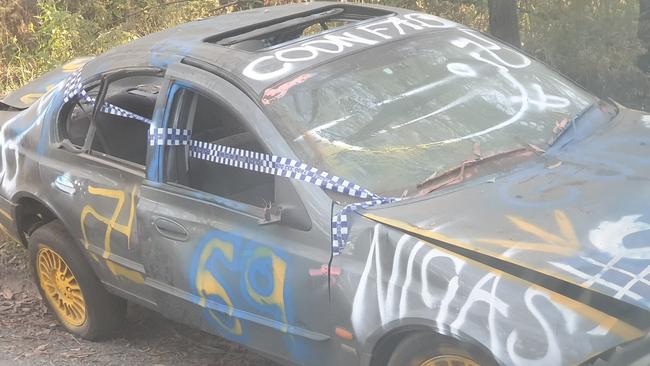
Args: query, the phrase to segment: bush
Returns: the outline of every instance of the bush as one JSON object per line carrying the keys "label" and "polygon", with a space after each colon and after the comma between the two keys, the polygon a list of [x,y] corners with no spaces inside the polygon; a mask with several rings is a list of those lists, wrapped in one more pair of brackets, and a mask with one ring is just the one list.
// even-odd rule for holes
{"label": "bush", "polygon": [[524,48],[541,60],[554,67],[592,92],[602,97],[611,97],[624,104],[638,108],[650,108],[650,77],[639,70],[637,64],[638,57],[645,52],[637,36],[639,10],[638,1],[616,0],[550,0],[541,2],[527,2],[522,13]]}

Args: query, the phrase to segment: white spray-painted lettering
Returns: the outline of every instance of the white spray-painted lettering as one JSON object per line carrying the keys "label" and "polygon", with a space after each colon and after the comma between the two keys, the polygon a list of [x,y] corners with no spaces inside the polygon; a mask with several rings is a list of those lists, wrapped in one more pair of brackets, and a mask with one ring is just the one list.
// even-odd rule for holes
{"label": "white spray-painted lettering", "polygon": [[[647,298],[643,294],[650,286],[650,282],[647,278],[650,273],[650,264],[643,267],[642,260],[650,260],[650,251],[646,246],[633,248],[628,248],[623,240],[630,235],[639,234],[646,238],[650,237],[650,224],[639,220],[643,215],[626,215],[615,221],[603,221],[595,228],[589,231],[589,240],[602,254],[598,256],[580,256],[575,258],[570,262],[551,262],[552,265],[572,276],[582,280],[581,287],[595,287],[605,288],[613,292],[614,298],[647,303]],[[602,334],[604,330],[597,327],[590,331],[590,334]],[[630,260],[634,260],[636,269],[630,269],[625,263]]]}
{"label": "white spray-painted lettering", "polygon": [[[359,340],[363,341],[380,327],[386,327],[400,319],[411,319],[424,317],[436,324],[438,330],[447,330],[453,334],[468,334],[487,346],[498,359],[514,365],[540,365],[572,363],[573,352],[563,352],[562,342],[580,334],[589,337],[608,337],[611,329],[585,317],[573,308],[552,299],[548,291],[505,278],[500,272],[485,271],[448,252],[406,235],[400,236],[395,245],[390,245],[388,232],[383,226],[375,225],[368,256],[352,304],[351,322]],[[460,291],[461,283],[466,287],[468,291]]]}
{"label": "white spray-painted lettering", "polygon": [[355,27],[352,31],[345,32],[340,35],[324,35],[315,40],[302,43],[298,46],[279,50],[272,55],[263,56],[253,61],[243,69],[243,74],[249,78],[262,81],[276,79],[289,74],[295,69],[295,64],[314,60],[323,54],[339,54],[349,48],[375,45],[385,40],[389,40],[410,33],[435,28],[449,28],[457,25],[452,22],[427,14],[414,13],[401,16],[393,16],[380,21]]}
{"label": "white spray-painted lettering", "polygon": [[547,343],[547,349],[544,356],[540,358],[533,359],[520,356],[516,350],[515,345],[521,337],[516,329],[511,332],[507,338],[507,346],[508,354],[516,365],[521,365],[534,366],[557,365],[561,364],[562,359],[561,354],[554,330],[538,308],[533,302],[533,298],[538,297],[544,298],[550,303],[548,295],[528,287],[524,296],[526,306],[542,327]]}
{"label": "white spray-painted lettering", "polygon": [[[554,95],[549,95],[545,93],[541,85],[535,83],[530,86],[536,94],[537,99],[532,99],[528,102],[532,105],[535,105],[540,112],[547,109],[560,109],[567,108],[572,103],[566,98]],[[522,103],[522,96],[512,96],[510,99],[511,102],[516,103]]]}
{"label": "white spray-painted lettering", "polygon": [[[473,59],[489,66],[497,68],[495,75],[506,83],[507,87],[514,91],[512,96],[504,98],[504,102],[510,103],[506,107],[513,109],[508,119],[501,121],[497,121],[492,125],[481,130],[460,136],[427,143],[422,146],[445,145],[482,136],[504,128],[513,124],[521,122],[526,125],[531,124],[522,120],[528,111],[533,108],[539,111],[565,109],[571,105],[571,101],[567,98],[546,93],[541,85],[537,83],[525,85],[511,73],[511,69],[522,69],[531,65],[531,60],[523,54],[503,47],[473,31],[464,29],[459,29],[463,36],[451,40],[450,44],[456,47],[467,50],[469,56]],[[423,85],[376,103],[376,107],[389,104],[425,91],[430,91],[448,84],[461,78],[476,78],[481,76],[478,70],[466,63],[458,62],[449,62],[446,66],[450,76]],[[483,98],[484,89],[476,89],[440,107],[433,111],[404,122],[398,122],[389,128],[376,132],[379,134],[413,125],[454,109],[461,108],[475,98]],[[311,135],[315,140],[349,150],[363,151],[368,149],[362,146],[347,144],[341,141],[325,138],[321,131],[338,125],[343,119],[336,119],[336,123],[326,122],[298,137],[299,139],[306,135]],[[378,37],[385,38],[387,34],[387,29],[396,29],[400,35],[406,31],[396,21],[384,21],[367,25],[362,28]],[[352,122],[351,115],[347,115],[344,120]],[[533,128],[539,129],[541,125],[533,124]],[[310,57],[316,55],[315,51],[310,53]],[[417,26],[408,28],[417,30]],[[394,28],[386,28],[389,24]]]}

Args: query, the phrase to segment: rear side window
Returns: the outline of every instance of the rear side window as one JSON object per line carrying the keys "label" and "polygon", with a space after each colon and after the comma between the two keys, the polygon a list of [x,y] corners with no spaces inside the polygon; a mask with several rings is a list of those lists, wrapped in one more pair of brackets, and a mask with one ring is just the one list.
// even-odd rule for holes
{"label": "rear side window", "polygon": [[[147,140],[149,125],[133,118],[115,115],[100,111],[95,121],[96,130],[92,145],[92,151],[145,166],[146,162]],[[104,102],[150,120],[152,118],[156,100],[162,79],[155,76],[134,76],[117,80],[109,84]]]}
{"label": "rear side window", "polygon": [[[146,162],[147,140],[149,125],[143,121],[126,116],[113,114],[101,109],[93,121],[92,117],[95,103],[82,99],[76,98],[65,105],[59,125],[59,140],[67,140],[73,145],[79,148],[90,145],[90,153],[133,163],[144,166]],[[151,119],[162,80],[159,76],[141,75],[121,78],[112,82],[108,86],[104,102],[105,106],[117,107],[149,120]],[[96,99],[100,89],[99,82],[84,89],[89,97]],[[95,127],[94,133],[89,133],[91,124]]]}
{"label": "rear side window", "polygon": [[[83,147],[89,129],[93,111],[94,104],[84,100],[75,100],[68,103],[65,108],[59,127],[59,139],[62,140],[67,139],[75,146],[79,148]],[[92,87],[89,87],[86,91],[89,96],[96,98],[98,90],[98,84]]]}

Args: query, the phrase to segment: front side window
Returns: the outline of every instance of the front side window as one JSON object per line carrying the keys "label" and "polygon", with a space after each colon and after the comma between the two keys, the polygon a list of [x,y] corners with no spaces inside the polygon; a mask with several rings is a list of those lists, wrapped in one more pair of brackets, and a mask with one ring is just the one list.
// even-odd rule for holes
{"label": "front side window", "polygon": [[[267,207],[274,201],[274,176],[191,157],[188,146],[167,146],[167,181],[175,183],[200,191],[262,208]],[[181,88],[175,92],[168,115],[173,119],[167,125],[191,130],[193,140],[262,153],[268,153],[253,133],[248,130],[240,115],[222,103],[211,99],[190,89]]]}
{"label": "front side window", "polygon": [[514,150],[531,144],[544,148],[553,135],[556,124],[594,103],[596,99],[539,63],[476,32],[462,29],[454,29],[427,34],[423,36],[372,48],[314,68],[267,89],[261,99],[271,118],[302,160],[350,180],[378,194],[399,194],[438,172],[442,173],[480,155],[484,157]]}

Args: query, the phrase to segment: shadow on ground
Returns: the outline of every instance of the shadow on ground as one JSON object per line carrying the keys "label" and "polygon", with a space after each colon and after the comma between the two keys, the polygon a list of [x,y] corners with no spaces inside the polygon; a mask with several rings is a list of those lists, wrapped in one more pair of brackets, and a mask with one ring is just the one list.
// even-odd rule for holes
{"label": "shadow on ground", "polygon": [[15,365],[142,365],[189,365],[278,366],[273,362],[266,360],[242,347],[222,339],[168,320],[149,310],[136,306],[129,305],[128,320],[122,332],[114,339],[97,343],[76,338],[62,328],[44,306],[31,279],[26,250],[20,245],[2,236],[0,240],[0,366]]}

